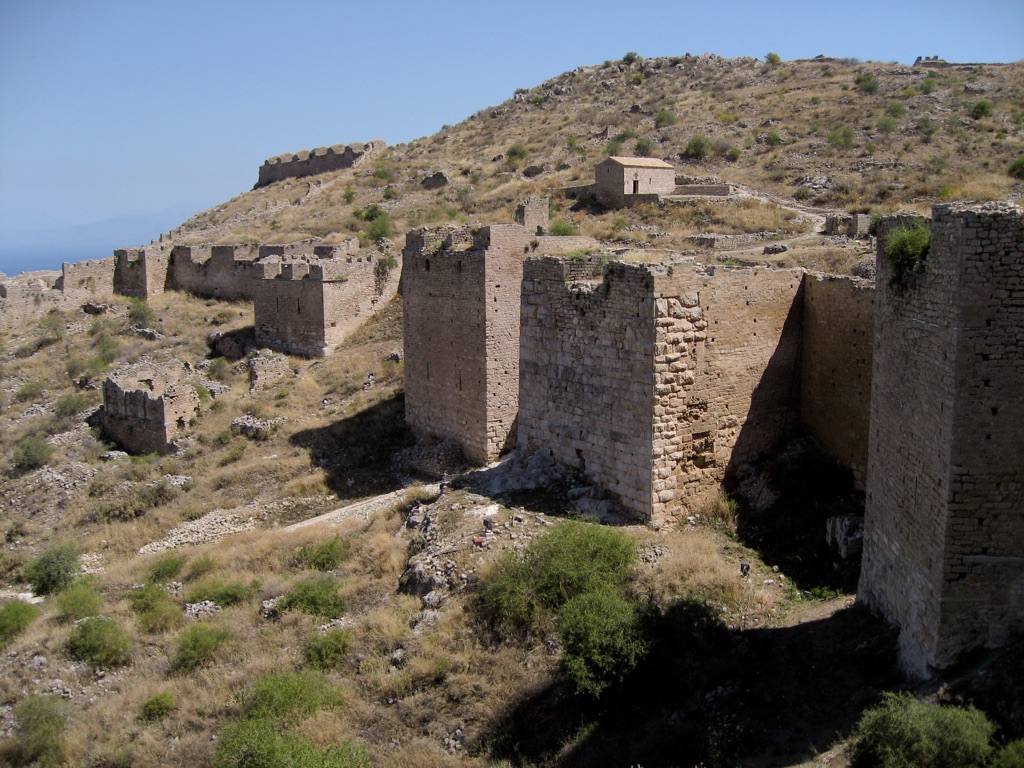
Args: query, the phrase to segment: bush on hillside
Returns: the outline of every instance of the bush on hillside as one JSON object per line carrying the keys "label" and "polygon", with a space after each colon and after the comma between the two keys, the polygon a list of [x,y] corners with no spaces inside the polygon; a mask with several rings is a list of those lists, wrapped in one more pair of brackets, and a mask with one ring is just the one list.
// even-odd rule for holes
{"label": "bush on hillside", "polygon": [[1024,738],[1010,743],[1000,750],[990,764],[988,768],[1024,768]]}
{"label": "bush on hillside", "polygon": [[318,544],[309,544],[300,548],[294,557],[294,565],[300,568],[328,571],[335,570],[347,558],[350,544],[348,540],[338,536]]}
{"label": "bush on hillside", "polygon": [[336,618],[345,610],[345,603],[338,593],[338,582],[333,578],[326,576],[312,576],[300,580],[294,584],[287,594],[278,601],[277,606],[280,611],[298,610],[308,614],[328,619]]}
{"label": "bush on hillside", "polygon": [[705,158],[710,154],[712,147],[711,141],[706,137],[702,135],[691,137],[682,153],[687,159],[701,160]]}
{"label": "bush on hillside", "polygon": [[1024,154],[1012,162],[1008,169],[1007,173],[1012,177],[1019,179],[1024,179]]}
{"label": "bush on hillside", "polygon": [[181,633],[179,637],[176,653],[172,663],[172,668],[176,671],[185,672],[207,664],[211,661],[216,651],[232,638],[232,633],[225,629],[213,626],[205,622],[198,622]]}
{"label": "bush on hillside", "polygon": [[338,707],[343,703],[343,696],[320,672],[305,671],[301,672],[288,672],[267,676],[255,682],[244,696],[242,710],[245,717],[283,721],[294,724],[323,710]]}
{"label": "bush on hillside", "polygon": [[572,598],[590,592],[620,591],[628,579],[637,554],[632,541],[622,532],[588,523],[566,521],[534,540],[522,552],[505,554],[481,583],[480,606],[483,617],[495,632],[504,637],[522,636],[541,629],[543,624],[550,624],[558,610]]}
{"label": "bush on hillside", "polygon": [[314,635],[306,644],[303,649],[303,658],[308,666],[321,670],[328,670],[338,666],[345,660],[351,641],[351,635],[349,631],[338,628],[331,628],[325,632]]}
{"label": "bush on hillside", "polygon": [[211,764],[212,768],[282,768],[286,766],[298,768],[369,768],[370,762],[366,748],[346,741],[339,745],[321,748],[303,735],[285,730],[277,724],[258,719],[245,719],[224,729],[218,738]]}
{"label": "bush on hillside", "polygon": [[131,639],[113,618],[98,616],[84,619],[73,628],[68,639],[68,650],[72,657],[89,664],[95,669],[113,668],[127,665],[130,659]]}
{"label": "bush on hillside", "polygon": [[169,714],[175,709],[176,703],[173,694],[165,691],[155,695],[146,700],[143,705],[141,715],[143,720],[149,721],[153,721],[161,719]]}
{"label": "bush on hillside", "polygon": [[80,547],[75,542],[62,542],[48,546],[39,557],[28,562],[24,567],[24,575],[36,594],[45,595],[57,592],[71,584],[79,570],[78,559],[81,553]]}
{"label": "bush on hillside", "polygon": [[80,619],[99,615],[102,611],[104,602],[102,597],[91,582],[83,579],[73,583],[57,594],[56,599],[60,618],[67,621],[74,621]]}
{"label": "bush on hillside", "polygon": [[0,650],[12,640],[23,632],[40,613],[40,609],[35,605],[17,600],[13,600],[4,603],[0,608]]}
{"label": "bush on hillside", "polygon": [[984,766],[992,751],[990,740],[995,728],[982,712],[972,707],[939,706],[920,702],[908,693],[885,693],[881,704],[866,711],[862,716],[855,730],[852,749],[853,765],[857,767],[888,768],[973,768]]}
{"label": "bush on hillside", "polygon": [[70,717],[70,707],[66,702],[51,696],[31,695],[14,706],[14,712],[18,725],[13,741],[12,759],[15,765],[26,765],[56,766],[64,763],[66,754],[64,736]]}
{"label": "bush on hillside", "polygon": [[259,582],[253,581],[248,584],[240,582],[230,582],[210,581],[195,585],[190,591],[188,597],[188,602],[195,603],[207,601],[211,601],[222,607],[225,607],[242,603],[252,599],[256,596],[259,588]]}
{"label": "bush on hillside", "polygon": [[144,632],[151,633],[163,632],[183,622],[183,612],[162,586],[153,582],[149,582],[131,593],[132,610],[136,613],[139,626]]}
{"label": "bush on hillside", "polygon": [[25,472],[42,467],[47,463],[54,453],[54,448],[41,438],[35,437],[29,437],[20,441],[15,448],[13,455],[13,464],[16,471]]}
{"label": "bush on hillside", "polygon": [[573,683],[577,693],[598,697],[609,687],[619,683],[636,667],[648,649],[637,607],[614,592],[587,592],[570,600],[560,609],[556,626],[564,649],[562,663],[563,671]]}

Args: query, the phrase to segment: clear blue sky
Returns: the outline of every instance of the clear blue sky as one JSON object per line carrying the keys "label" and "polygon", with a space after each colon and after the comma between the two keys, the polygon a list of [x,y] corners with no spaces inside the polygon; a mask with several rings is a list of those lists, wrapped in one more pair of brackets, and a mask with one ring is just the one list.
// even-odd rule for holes
{"label": "clear blue sky", "polygon": [[166,227],[251,187],[264,158],[289,151],[381,137],[391,145],[426,135],[564,71],[636,51],[647,57],[713,52],[728,57],[776,52],[784,59],[829,55],[911,63],[917,55],[938,55],[953,61],[1008,62],[1024,58],[1024,0],[847,2],[605,2],[423,2],[343,2],[232,0],[0,0],[0,246],[11,230],[53,228],[176,209]]}

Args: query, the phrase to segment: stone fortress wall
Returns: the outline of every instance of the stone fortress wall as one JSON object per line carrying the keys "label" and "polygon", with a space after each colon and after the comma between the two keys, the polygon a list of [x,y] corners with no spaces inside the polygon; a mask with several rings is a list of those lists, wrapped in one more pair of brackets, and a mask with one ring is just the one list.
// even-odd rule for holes
{"label": "stone fortress wall", "polygon": [[930,668],[948,666],[965,648],[1002,646],[1012,632],[1024,627],[1024,362],[1024,210],[1008,204],[938,205],[933,209],[931,249],[921,270],[913,274],[902,291],[890,284],[894,268],[884,253],[884,239],[900,219],[884,218],[880,229],[865,523],[864,558],[858,597],[900,627],[900,657],[908,672],[925,676]]}
{"label": "stone fortress wall", "polygon": [[81,306],[85,301],[107,299],[113,291],[114,258],[63,264],[61,273],[50,271],[31,273],[0,281],[0,330],[10,330],[21,328],[37,320],[52,310],[67,310]]}
{"label": "stone fortress wall", "polygon": [[526,262],[523,286],[519,445],[524,451],[546,450],[560,462],[580,470],[619,498],[625,507],[644,519],[666,522],[695,508],[707,493],[720,486],[728,470],[754,460],[797,429],[801,342],[799,299],[803,273],[791,270],[703,270],[688,264],[668,269],[656,265],[589,262],[587,266],[547,259]]}
{"label": "stone fortress wall", "polygon": [[258,179],[254,190],[284,179],[302,177],[353,167],[381,152],[386,148],[385,142],[376,139],[366,143],[355,143],[347,146],[339,145],[318,148],[293,154],[289,153],[267,159],[260,168]]}
{"label": "stone fortress wall", "polygon": [[104,404],[101,414],[102,429],[106,435],[130,452],[138,454],[154,453],[167,453],[173,449],[173,441],[186,432],[199,413],[200,401],[195,388],[184,380],[186,372],[182,364],[175,362],[160,365],[145,361],[116,370],[104,383]]}
{"label": "stone fortress wall", "polygon": [[532,253],[564,253],[597,247],[598,243],[588,236],[560,237],[545,235],[548,219],[548,199],[537,197],[520,206],[515,223],[476,227],[422,227],[407,234],[402,276],[405,358],[406,415],[409,424],[418,434],[457,440],[470,460],[486,462],[514,445],[519,383],[519,301],[524,257]]}

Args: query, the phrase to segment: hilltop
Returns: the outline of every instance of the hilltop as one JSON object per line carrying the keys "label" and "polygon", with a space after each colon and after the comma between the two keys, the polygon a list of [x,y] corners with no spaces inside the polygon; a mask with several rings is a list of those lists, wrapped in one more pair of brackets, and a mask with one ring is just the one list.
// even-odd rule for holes
{"label": "hilltop", "polygon": [[[558,195],[563,188],[592,181],[594,164],[610,154],[645,154],[671,161],[682,176],[718,177],[784,204],[856,212],[888,212],[902,208],[926,211],[933,202],[957,199],[1001,199],[1022,193],[1021,183],[1006,172],[1024,148],[1024,63],[997,65],[908,66],[826,58],[767,63],[751,58],[729,59],[708,55],[645,59],[638,56],[566,72],[539,85],[520,89],[502,104],[486,108],[430,137],[388,148],[356,169],[291,180],[248,192],[188,220],[181,229],[186,242],[236,242],[243,237],[275,243],[315,236],[335,241],[367,228],[358,213],[373,203],[386,209],[399,236],[412,226],[456,220],[508,220],[516,203],[532,194]],[[682,237],[695,231],[737,232],[760,225],[737,216],[721,222],[703,211],[677,221],[661,244],[680,248]],[[578,223],[583,233],[606,238],[621,234],[616,218],[644,218],[595,210],[571,210],[562,198],[556,212]],[[428,191],[422,181],[438,172],[445,175],[444,185]]]}

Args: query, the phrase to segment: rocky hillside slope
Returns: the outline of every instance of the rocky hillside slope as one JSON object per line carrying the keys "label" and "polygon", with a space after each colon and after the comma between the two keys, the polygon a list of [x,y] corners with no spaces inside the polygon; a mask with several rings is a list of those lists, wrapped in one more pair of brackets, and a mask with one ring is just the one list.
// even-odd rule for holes
{"label": "rocky hillside slope", "polygon": [[[370,230],[364,212],[373,203],[387,211],[398,236],[417,224],[455,220],[491,221],[507,219],[515,203],[528,194],[559,195],[563,187],[592,181],[593,165],[609,154],[646,154],[671,161],[683,176],[716,176],[786,202],[863,212],[910,207],[925,210],[934,202],[953,199],[989,199],[1021,196],[1024,186],[1006,171],[1024,149],[1024,63],[931,68],[824,58],[779,62],[691,55],[646,59],[634,55],[565,73],[534,87],[523,87],[502,104],[482,110],[432,136],[390,148],[373,161],[355,169],[284,181],[244,194],[190,219],[184,226],[187,241],[285,241],[310,236],[337,240]],[[599,210],[568,210],[561,198],[555,211],[570,218],[588,235],[615,235],[616,217]],[[715,221],[688,221],[697,230],[715,230]],[[424,189],[423,180],[440,172],[440,187]],[[643,218],[643,211],[624,215],[627,221]]]}

